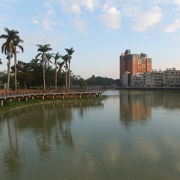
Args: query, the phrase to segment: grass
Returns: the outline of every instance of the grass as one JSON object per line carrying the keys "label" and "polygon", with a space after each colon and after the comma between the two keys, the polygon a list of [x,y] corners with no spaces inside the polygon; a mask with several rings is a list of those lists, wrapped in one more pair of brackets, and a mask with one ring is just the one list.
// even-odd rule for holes
{"label": "grass", "polygon": [[91,98],[81,98],[83,99],[76,98],[72,98],[58,99],[54,99],[54,101],[51,97],[51,99],[43,99],[45,100],[39,99],[33,99],[35,100],[30,99],[26,101],[24,100],[19,101],[21,102],[16,101],[5,103],[3,107],[0,107],[0,112],[5,112],[19,108],[21,108],[29,105],[38,104],[44,104],[56,102],[60,102],[73,103],[78,101],[82,101],[87,102],[94,100],[102,100],[106,97],[102,96],[101,97]]}

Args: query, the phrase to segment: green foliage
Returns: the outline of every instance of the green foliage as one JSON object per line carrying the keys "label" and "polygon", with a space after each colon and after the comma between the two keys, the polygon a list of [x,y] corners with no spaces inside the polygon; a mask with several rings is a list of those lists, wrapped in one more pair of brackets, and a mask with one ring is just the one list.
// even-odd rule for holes
{"label": "green foliage", "polygon": [[0,72],[0,87],[1,89],[4,88],[4,83],[6,82],[6,78],[7,76],[5,72]]}
{"label": "green foliage", "polygon": [[85,89],[86,83],[84,79],[82,78],[80,78],[79,81],[79,88],[81,89]]}
{"label": "green foliage", "polygon": [[[42,64],[37,61],[38,60],[33,59],[31,62],[27,63],[20,61],[18,61],[17,68],[18,71],[17,76],[19,88],[41,88],[42,86],[43,81],[42,68]],[[55,69],[52,68],[52,66],[49,66],[46,70],[46,80],[47,86],[49,89],[54,87],[54,86],[55,78],[54,80]],[[60,86],[63,86],[65,83],[65,73],[61,72],[59,72],[58,79],[57,78],[59,87]],[[11,67],[12,73],[13,74],[14,72],[14,66]],[[4,80],[2,83],[5,82]],[[4,76],[6,76],[5,74]],[[5,77],[4,79],[6,79]]]}
{"label": "green foliage", "polygon": [[92,76],[86,80],[87,84],[87,85],[94,86],[98,86],[96,85],[101,86],[112,86],[115,82],[115,80],[111,78],[97,76],[97,77],[94,75]]}

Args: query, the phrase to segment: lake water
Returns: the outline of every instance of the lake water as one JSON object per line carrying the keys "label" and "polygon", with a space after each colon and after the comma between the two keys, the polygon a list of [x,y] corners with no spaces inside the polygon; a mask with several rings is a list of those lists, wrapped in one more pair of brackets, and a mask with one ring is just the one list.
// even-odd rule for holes
{"label": "lake water", "polygon": [[0,115],[0,180],[121,180],[180,180],[180,91],[121,91],[109,91],[105,92],[106,98],[102,100],[80,100],[60,102],[56,102],[51,104],[42,104],[29,106]]}

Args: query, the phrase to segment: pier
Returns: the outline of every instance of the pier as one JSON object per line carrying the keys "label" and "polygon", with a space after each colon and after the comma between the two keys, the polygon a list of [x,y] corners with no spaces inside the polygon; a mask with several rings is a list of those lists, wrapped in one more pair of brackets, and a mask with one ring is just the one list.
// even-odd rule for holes
{"label": "pier", "polygon": [[49,90],[21,90],[17,91],[0,91],[0,106],[4,106],[7,102],[19,101],[19,102],[23,100],[26,101],[29,99],[33,100],[34,99],[43,99],[41,100],[50,99],[57,99],[76,98],[80,99],[83,98],[94,98],[98,97],[102,95],[102,91],[88,91],[90,90],[82,91],[67,91]]}

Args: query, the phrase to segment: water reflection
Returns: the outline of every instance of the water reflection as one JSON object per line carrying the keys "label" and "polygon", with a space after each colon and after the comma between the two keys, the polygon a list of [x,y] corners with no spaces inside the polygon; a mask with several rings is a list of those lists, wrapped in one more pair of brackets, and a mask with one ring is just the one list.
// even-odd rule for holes
{"label": "water reflection", "polygon": [[[24,145],[29,147],[35,152],[34,142],[36,142],[36,146],[38,150],[39,154],[38,156],[45,160],[51,159],[56,148],[60,147],[64,145],[69,148],[73,149],[74,145],[72,131],[72,120],[74,117],[76,111],[82,119],[83,118],[87,110],[97,108],[103,108],[102,101],[98,100],[91,100],[85,101],[69,102],[64,103],[60,102],[38,105],[29,106],[5,113],[0,115],[0,161],[2,157],[6,173],[5,174],[9,175],[4,179],[19,179],[23,168],[22,163],[23,165],[22,158],[25,152]],[[5,170],[0,168],[0,174]],[[0,163],[1,167],[3,165]],[[26,150],[29,152],[29,149]]]}
{"label": "water reflection", "polygon": [[7,142],[8,140],[8,146],[7,151],[5,151],[3,159],[4,164],[6,164],[7,169],[8,167],[7,171],[11,173],[9,173],[9,178],[12,179],[19,179],[20,172],[22,164],[21,160],[20,160],[18,136],[17,130],[17,126],[16,122],[13,122],[9,120],[7,120],[6,123],[8,124],[6,124],[8,136]]}
{"label": "water reflection", "polygon": [[107,98],[103,100],[75,101],[71,101],[64,103],[53,103],[30,106],[3,114],[1,114],[0,127],[0,174],[5,180],[44,179],[42,180],[57,179],[66,180],[73,179],[84,180],[84,176],[88,180],[131,179],[162,179],[167,180],[171,179],[180,180],[180,153],[179,155],[180,147],[179,143],[180,139],[180,123],[179,119],[180,101],[180,93],[152,91],[120,91],[113,91],[113,93],[109,92]]}
{"label": "water reflection", "polygon": [[177,91],[134,91],[123,91],[123,90],[119,92],[120,108],[120,120],[127,128],[136,122],[138,122],[145,123],[146,121],[151,119],[152,113],[152,108],[160,108],[169,110],[173,110],[180,109],[180,93]]}

